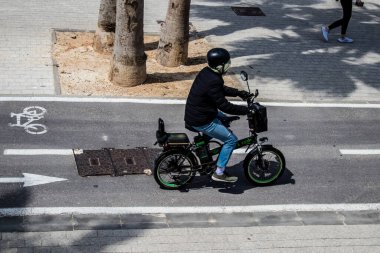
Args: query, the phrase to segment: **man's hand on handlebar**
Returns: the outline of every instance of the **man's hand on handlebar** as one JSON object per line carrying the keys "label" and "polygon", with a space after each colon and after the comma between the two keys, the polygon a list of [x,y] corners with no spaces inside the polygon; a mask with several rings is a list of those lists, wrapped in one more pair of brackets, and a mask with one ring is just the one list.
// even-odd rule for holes
{"label": "man's hand on handlebar", "polygon": [[254,95],[248,92],[243,90],[240,90],[238,93],[238,95],[241,99],[245,101],[249,98],[253,96]]}

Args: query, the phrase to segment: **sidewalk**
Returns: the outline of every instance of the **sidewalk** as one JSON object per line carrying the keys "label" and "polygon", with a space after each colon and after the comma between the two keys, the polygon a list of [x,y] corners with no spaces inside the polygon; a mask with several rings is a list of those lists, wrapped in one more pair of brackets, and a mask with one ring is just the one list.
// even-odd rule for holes
{"label": "sidewalk", "polygon": [[[285,211],[277,210],[267,206],[267,211],[260,210],[243,211],[239,212],[236,208],[235,212],[219,209],[214,209],[191,211],[187,208],[163,209],[147,208],[152,213],[146,213],[141,209],[138,213],[131,209],[127,210],[104,209],[94,213],[89,213],[73,208],[46,208],[27,209],[17,214],[12,210],[0,209],[0,249],[1,253],[14,252],[164,252],[178,251],[183,252],[305,252],[380,252],[380,211],[377,204],[368,206],[356,205],[347,206],[343,212],[342,207],[330,205],[325,207],[305,206],[299,210]],[[96,211],[97,207],[93,207],[91,211]]]}
{"label": "sidewalk", "polygon": [[1,233],[0,249],[2,253],[37,252],[66,253],[77,252],[173,252],[234,252],[245,253],[257,252],[284,253],[297,252],[302,253],[327,252],[342,253],[363,252],[380,253],[380,225],[361,225],[343,226],[323,225],[321,226],[305,226],[301,227],[295,226],[251,227],[189,228],[147,229],[115,230],[93,230],[71,231],[12,233]]}
{"label": "sidewalk", "polygon": [[[197,30],[213,45],[225,47],[231,51],[233,64],[232,72],[238,73],[245,69],[251,76],[251,88],[258,88],[261,94],[259,99],[269,101],[293,101],[380,102],[380,43],[378,39],[380,35],[380,7],[376,0],[367,0],[363,8],[353,6],[353,16],[349,26],[349,32],[356,42],[350,45],[336,43],[339,29],[331,33],[331,40],[328,44],[321,40],[320,25],[330,23],[342,16],[339,3],[328,0],[289,0],[285,2],[269,0],[263,1],[192,0],[190,20]],[[51,57],[52,35],[53,29],[66,30],[96,30],[99,1],[52,0],[47,2],[39,0],[28,2],[17,0],[0,0],[0,30],[2,34],[0,41],[0,95],[54,95],[59,93],[55,79]],[[164,20],[168,2],[162,1],[145,0],[145,24],[144,28],[146,33],[159,33],[159,26],[155,20]],[[261,17],[238,16],[231,10],[231,6],[259,6],[267,16]]]}

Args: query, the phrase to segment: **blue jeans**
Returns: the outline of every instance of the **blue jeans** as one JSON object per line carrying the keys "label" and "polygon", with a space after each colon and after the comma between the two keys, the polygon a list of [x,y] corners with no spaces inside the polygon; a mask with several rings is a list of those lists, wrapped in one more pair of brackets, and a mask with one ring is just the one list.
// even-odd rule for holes
{"label": "blue jeans", "polygon": [[237,143],[238,139],[232,132],[232,131],[225,127],[219,119],[221,117],[225,116],[223,113],[219,112],[217,117],[210,123],[202,126],[196,127],[192,127],[195,129],[210,137],[215,138],[220,140],[224,143],[223,145],[217,161],[216,167],[225,168]]}

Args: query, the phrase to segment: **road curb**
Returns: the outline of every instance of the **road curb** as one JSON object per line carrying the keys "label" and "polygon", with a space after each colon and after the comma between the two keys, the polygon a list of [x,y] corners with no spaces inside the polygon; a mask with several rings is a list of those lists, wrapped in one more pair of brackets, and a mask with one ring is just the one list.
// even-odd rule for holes
{"label": "road curb", "polygon": [[145,213],[130,212],[100,213],[92,213],[66,212],[51,214],[46,213],[44,214],[40,213],[36,215],[17,213],[10,213],[11,209],[0,209],[0,232],[32,232],[55,231],[92,230],[93,229],[133,229],[186,228],[221,227],[240,227],[263,226],[298,226],[321,225],[349,225],[372,224],[380,224],[380,211],[378,207],[374,206],[366,210],[355,209],[339,210],[334,211],[329,209],[314,211],[318,209],[302,209],[290,211],[259,211],[259,210],[248,212],[244,210],[241,212],[174,212],[158,213],[159,212]]}

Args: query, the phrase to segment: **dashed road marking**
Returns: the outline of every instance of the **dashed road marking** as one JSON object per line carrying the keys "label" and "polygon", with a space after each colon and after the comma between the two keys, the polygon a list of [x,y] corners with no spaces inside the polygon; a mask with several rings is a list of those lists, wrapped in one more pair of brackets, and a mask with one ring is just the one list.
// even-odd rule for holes
{"label": "dashed road marking", "polygon": [[340,153],[343,155],[380,155],[380,149],[340,149]]}

